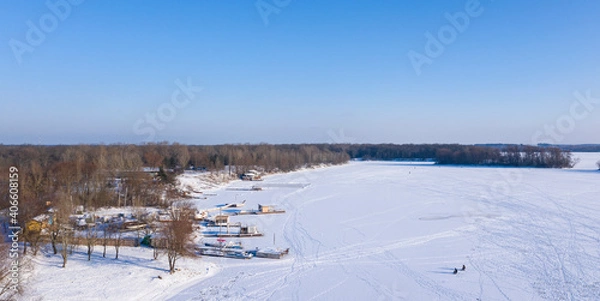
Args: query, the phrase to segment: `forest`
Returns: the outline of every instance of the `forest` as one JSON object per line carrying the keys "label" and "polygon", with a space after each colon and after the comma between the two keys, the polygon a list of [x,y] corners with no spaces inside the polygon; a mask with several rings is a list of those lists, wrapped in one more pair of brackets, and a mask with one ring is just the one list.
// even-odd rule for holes
{"label": "forest", "polygon": [[406,144],[402,145],[388,144],[373,145],[364,144],[360,145],[349,145],[339,146],[352,158],[358,158],[366,160],[395,160],[399,159],[426,160],[431,160],[439,164],[476,165],[522,167],[553,168],[570,168],[575,164],[570,151],[552,147],[545,147],[525,145],[505,145],[501,147],[493,146],[446,144]]}

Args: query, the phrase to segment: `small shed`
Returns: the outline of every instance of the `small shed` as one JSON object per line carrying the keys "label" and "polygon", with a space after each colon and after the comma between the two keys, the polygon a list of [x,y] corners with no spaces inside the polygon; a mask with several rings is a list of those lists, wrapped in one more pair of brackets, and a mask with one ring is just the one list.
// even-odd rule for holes
{"label": "small shed", "polygon": [[258,211],[262,213],[266,213],[272,211],[273,207],[274,206],[268,205],[263,205],[259,204],[258,207]]}
{"label": "small shed", "polygon": [[256,226],[241,226],[240,229],[240,234],[243,235],[254,235],[259,234],[259,233]]}
{"label": "small shed", "polygon": [[229,216],[227,215],[217,215],[215,218],[215,224],[218,225],[227,225],[229,222]]}

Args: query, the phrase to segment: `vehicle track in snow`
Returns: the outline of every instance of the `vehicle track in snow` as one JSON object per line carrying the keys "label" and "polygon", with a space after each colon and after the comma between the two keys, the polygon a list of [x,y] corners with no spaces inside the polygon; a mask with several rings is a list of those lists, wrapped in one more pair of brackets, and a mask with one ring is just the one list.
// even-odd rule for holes
{"label": "vehicle track in snow", "polygon": [[[528,281],[541,298],[552,300],[600,300],[600,293],[597,289],[597,281],[599,274],[596,267],[600,266],[600,258],[590,250],[586,250],[582,245],[599,245],[597,235],[600,226],[594,217],[599,213],[592,210],[583,211],[577,206],[566,207],[559,200],[538,188],[529,185],[530,192],[526,198],[512,195],[505,195],[495,202],[489,201],[508,212],[508,217],[485,225],[479,239],[483,249],[501,249],[506,252],[501,261],[496,258],[486,258],[488,263],[477,268],[490,279],[507,276],[498,274],[508,274],[523,281]],[[551,206],[539,206],[540,199],[548,202]]]}

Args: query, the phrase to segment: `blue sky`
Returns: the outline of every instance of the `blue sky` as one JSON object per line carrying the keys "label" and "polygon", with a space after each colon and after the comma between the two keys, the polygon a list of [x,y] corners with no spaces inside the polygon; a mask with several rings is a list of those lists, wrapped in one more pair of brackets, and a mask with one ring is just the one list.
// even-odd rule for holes
{"label": "blue sky", "polygon": [[[4,1],[0,3],[0,103],[3,113],[0,122],[0,144],[138,143],[148,141],[175,141],[188,144],[341,142],[390,143],[540,143],[600,143],[600,99],[599,20],[600,1],[488,1],[288,1],[282,0],[236,1],[132,1],[126,2],[49,0],[45,1]],[[435,57],[427,55],[428,32],[444,47]],[[416,71],[408,53],[422,54],[430,60]],[[468,24],[458,30],[445,16],[468,16]],[[195,87],[189,95],[176,82]],[[573,95],[577,92],[583,95],[590,92],[587,102]],[[440,32],[451,34],[441,43]]]}

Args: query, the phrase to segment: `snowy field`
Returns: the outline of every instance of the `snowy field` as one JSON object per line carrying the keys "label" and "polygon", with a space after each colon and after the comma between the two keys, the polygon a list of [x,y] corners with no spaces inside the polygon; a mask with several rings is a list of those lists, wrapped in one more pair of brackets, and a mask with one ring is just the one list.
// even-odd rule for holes
{"label": "snowy field", "polygon": [[[277,246],[290,249],[290,254],[282,260],[262,259],[241,260],[209,257],[181,262],[182,271],[168,276],[166,260],[151,261],[151,250],[140,248],[122,248],[123,264],[107,258],[87,263],[82,253],[70,260],[66,269],[60,269],[60,257],[37,256],[31,296],[42,296],[41,300],[91,300],[95,299],[131,300],[600,300],[600,201],[599,172],[594,163],[600,159],[600,153],[577,153],[581,161],[574,169],[565,170],[439,166],[427,163],[385,162],[353,162],[345,165],[270,176],[262,182],[234,181],[226,187],[212,190],[209,197],[193,200],[199,208],[212,208],[218,204],[246,202],[244,209],[256,209],[258,204],[271,205],[286,210],[286,214],[233,216],[230,221],[257,225],[264,237],[240,239],[246,248]],[[266,187],[261,191],[243,191],[255,185]],[[451,271],[465,264],[467,269],[455,275]]]}
{"label": "snowy field", "polygon": [[94,254],[91,261],[87,261],[86,247],[81,246],[69,257],[66,268],[62,268],[62,258],[58,255],[53,255],[50,245],[40,251],[33,261],[33,271],[25,273],[31,280],[31,286],[23,300],[127,300],[148,300],[174,290],[180,290],[184,285],[210,276],[215,273],[217,268],[211,263],[199,260],[183,259],[179,263],[182,270],[172,275],[168,275],[168,263],[164,256],[154,261],[152,249],[145,248],[121,247],[119,251],[119,260],[114,260],[114,247],[107,248],[107,258],[102,258],[102,246],[96,246]]}

